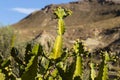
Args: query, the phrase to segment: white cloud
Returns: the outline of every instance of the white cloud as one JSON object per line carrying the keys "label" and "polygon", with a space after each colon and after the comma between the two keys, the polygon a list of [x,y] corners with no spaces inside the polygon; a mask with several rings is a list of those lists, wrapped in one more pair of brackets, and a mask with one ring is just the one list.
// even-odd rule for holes
{"label": "white cloud", "polygon": [[40,9],[35,8],[14,8],[11,10],[16,11],[20,13],[27,14],[33,13],[32,12]]}

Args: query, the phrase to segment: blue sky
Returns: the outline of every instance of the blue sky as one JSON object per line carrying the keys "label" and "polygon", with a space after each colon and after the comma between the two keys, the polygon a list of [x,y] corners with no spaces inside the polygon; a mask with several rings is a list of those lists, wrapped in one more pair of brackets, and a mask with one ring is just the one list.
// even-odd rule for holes
{"label": "blue sky", "polygon": [[79,1],[77,0],[1,0],[0,3],[0,26],[1,24],[4,25],[9,25],[15,23],[19,21],[25,17],[32,12],[36,10],[41,10],[39,9],[44,8],[44,6],[51,4],[57,4],[66,3],[74,1]]}

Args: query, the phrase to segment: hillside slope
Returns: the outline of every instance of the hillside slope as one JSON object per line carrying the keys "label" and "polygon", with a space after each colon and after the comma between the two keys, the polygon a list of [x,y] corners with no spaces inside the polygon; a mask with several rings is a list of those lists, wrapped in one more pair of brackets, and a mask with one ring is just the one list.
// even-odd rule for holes
{"label": "hillside slope", "polygon": [[[87,1],[79,1],[77,2],[73,2],[66,4],[61,4],[57,5],[53,4],[49,5],[42,9],[38,11],[32,13],[17,23],[12,25],[15,29],[15,30],[18,34],[19,38],[18,40],[22,42],[34,40],[44,43],[43,45],[46,44],[45,41],[54,41],[54,39],[56,35],[57,24],[57,20],[53,13],[53,11],[56,7],[60,6],[64,8],[68,8],[68,9],[72,10],[73,14],[65,19],[66,27],[66,32],[64,36],[65,44],[65,45],[70,47],[71,44],[73,44],[74,40],[79,39],[77,38],[84,40],[85,43],[91,50],[92,51],[100,49],[104,49],[114,51],[114,50],[118,52],[119,54],[120,50],[120,46],[119,48],[120,42],[119,44],[120,38],[120,3],[108,2],[102,5],[95,1],[91,2]],[[115,47],[115,45],[117,50],[113,49]]]}

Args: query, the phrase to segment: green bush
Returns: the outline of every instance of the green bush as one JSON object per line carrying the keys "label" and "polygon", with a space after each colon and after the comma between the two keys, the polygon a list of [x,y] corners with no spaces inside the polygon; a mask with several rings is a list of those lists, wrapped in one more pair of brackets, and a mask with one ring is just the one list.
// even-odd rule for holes
{"label": "green bush", "polygon": [[9,27],[1,27],[0,30],[0,55],[1,53],[3,57],[6,58],[9,56],[10,56],[9,53],[11,49],[12,44],[12,40],[14,36],[14,33],[13,28]]}

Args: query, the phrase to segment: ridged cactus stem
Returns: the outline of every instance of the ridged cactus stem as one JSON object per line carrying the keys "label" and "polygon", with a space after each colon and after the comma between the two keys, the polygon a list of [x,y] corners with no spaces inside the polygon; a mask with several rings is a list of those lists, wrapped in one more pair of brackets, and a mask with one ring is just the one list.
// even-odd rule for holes
{"label": "ridged cactus stem", "polygon": [[55,42],[53,49],[50,56],[50,59],[55,59],[53,60],[60,58],[62,54],[62,50],[63,40],[63,35],[65,31],[65,26],[63,18],[69,15],[71,13],[67,10],[63,9],[60,7],[56,9],[55,12],[56,17],[57,15],[58,21],[58,27],[57,34],[58,34],[56,39]]}
{"label": "ridged cactus stem", "polygon": [[103,52],[103,56],[102,60],[103,60],[100,65],[98,76],[96,80],[108,80],[108,62],[110,58],[109,59],[109,54],[107,52]]}

